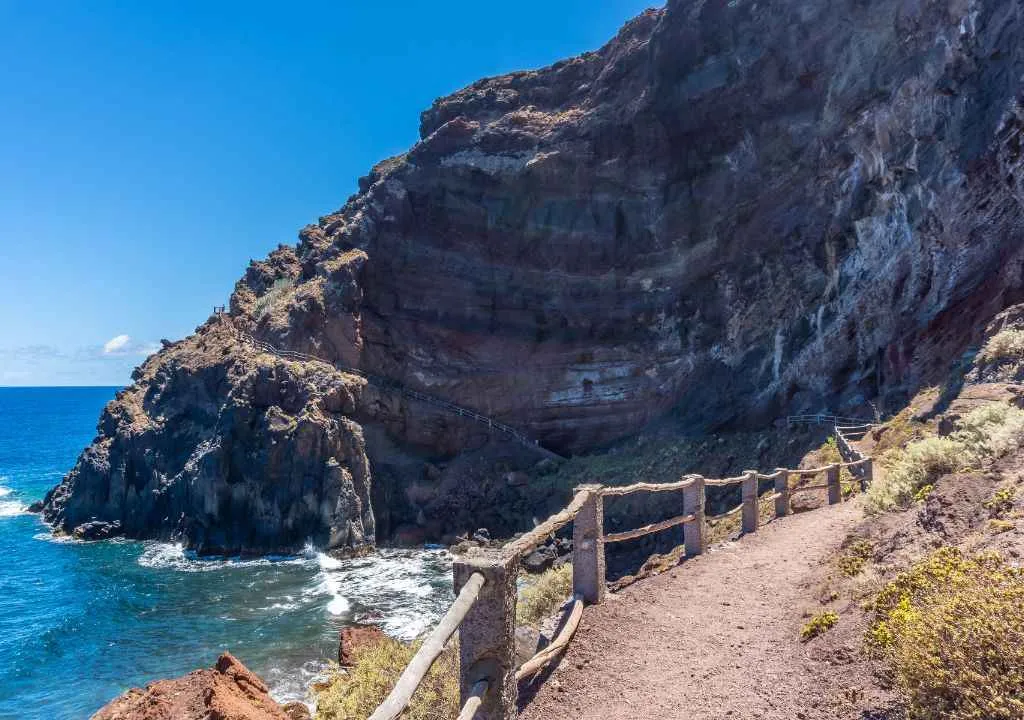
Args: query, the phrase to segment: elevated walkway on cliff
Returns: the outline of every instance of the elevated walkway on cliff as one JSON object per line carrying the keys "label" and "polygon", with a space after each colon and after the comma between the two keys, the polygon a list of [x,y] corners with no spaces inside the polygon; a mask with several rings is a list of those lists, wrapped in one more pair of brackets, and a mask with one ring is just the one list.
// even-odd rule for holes
{"label": "elevated walkway on cliff", "polygon": [[239,338],[244,342],[261,351],[283,359],[301,362],[318,362],[330,365],[343,372],[356,375],[365,379],[376,387],[398,393],[407,398],[433,406],[451,414],[471,420],[520,444],[534,450],[541,455],[555,459],[564,459],[560,455],[542,446],[539,441],[530,437],[513,427],[473,410],[432,395],[411,388],[393,379],[368,373],[360,369],[344,365],[311,355],[290,350],[280,349],[245,332],[237,331]]}

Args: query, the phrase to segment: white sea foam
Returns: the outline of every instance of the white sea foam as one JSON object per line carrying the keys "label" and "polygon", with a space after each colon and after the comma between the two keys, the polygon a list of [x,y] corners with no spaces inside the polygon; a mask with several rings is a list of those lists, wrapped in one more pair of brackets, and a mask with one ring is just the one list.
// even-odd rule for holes
{"label": "white sea foam", "polygon": [[267,566],[275,564],[306,564],[311,561],[302,556],[266,556],[254,558],[224,557],[217,556],[199,557],[184,548],[182,544],[148,541],[137,561],[141,566],[156,569],[168,569],[183,572],[206,572],[238,568],[249,568]]}
{"label": "white sea foam", "polygon": [[16,501],[0,501],[0,518],[7,518],[22,515],[27,513],[27,507],[21,503]]}
{"label": "white sea foam", "polygon": [[419,636],[434,624],[450,600],[450,587],[447,583],[450,570],[451,557],[446,551],[418,551],[385,549],[374,555],[341,561],[330,558],[331,562],[321,564],[318,583],[310,589],[310,594],[330,597],[326,609],[329,614],[345,616],[353,621],[377,624],[388,634],[408,641]]}
{"label": "white sea foam", "polygon": [[[27,506],[16,500],[4,500],[0,502],[0,518],[13,517],[27,513]],[[9,497],[14,491],[7,487],[0,485],[0,498]],[[6,480],[6,477],[0,475],[0,479]]]}

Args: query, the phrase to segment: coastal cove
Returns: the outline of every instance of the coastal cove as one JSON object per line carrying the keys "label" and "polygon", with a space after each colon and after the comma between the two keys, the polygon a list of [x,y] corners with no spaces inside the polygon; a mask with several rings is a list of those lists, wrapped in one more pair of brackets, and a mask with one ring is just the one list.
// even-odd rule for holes
{"label": "coastal cove", "polygon": [[451,600],[450,556],[442,550],[386,550],[368,557],[339,561],[310,549],[298,556],[251,559],[198,559],[169,543],[122,541],[85,543],[52,537],[46,525],[25,509],[59,481],[95,434],[96,417],[117,388],[0,388],[0,629],[0,719],[83,719],[125,689],[211,664],[221,650],[229,650],[267,681],[277,701],[308,700],[307,686],[336,655],[339,628],[351,623],[375,622],[395,637],[410,639],[430,627]]}

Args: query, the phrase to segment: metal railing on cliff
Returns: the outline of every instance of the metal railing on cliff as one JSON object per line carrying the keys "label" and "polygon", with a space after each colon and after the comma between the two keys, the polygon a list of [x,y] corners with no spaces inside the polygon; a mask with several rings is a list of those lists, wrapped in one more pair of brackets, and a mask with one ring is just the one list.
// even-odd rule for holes
{"label": "metal railing on cliff", "polygon": [[[811,469],[779,468],[767,475],[751,469],[736,477],[710,480],[699,475],[687,475],[675,483],[640,483],[626,486],[580,485],[570,503],[531,531],[497,549],[482,549],[455,559],[454,570],[455,602],[414,656],[383,703],[375,711],[368,720],[395,720],[402,714],[429,669],[453,635],[459,630],[460,685],[462,708],[457,720],[513,720],[517,715],[518,682],[532,677],[563,653],[579,625],[584,605],[602,603],[605,593],[605,544],[629,540],[682,524],[686,558],[706,551],[708,522],[741,513],[742,533],[756,533],[761,523],[761,500],[774,500],[773,520],[791,514],[790,501],[795,493],[826,489],[829,505],[842,502],[845,491],[857,484],[863,492],[873,479],[873,461],[851,445],[869,431],[871,424],[834,425],[842,462]],[[515,631],[518,569],[522,558],[571,521],[573,525],[572,567],[573,577],[572,603],[568,618],[552,643],[517,668],[516,662]],[[681,514],[667,520],[612,534],[604,531],[604,498],[630,496],[639,492],[682,493]],[[710,518],[705,515],[705,488],[734,486],[741,485],[741,504],[725,513]],[[825,482],[794,487],[791,480],[812,478],[823,473]],[[759,491],[761,481],[773,481],[774,491],[762,497]],[[857,482],[843,486],[841,470],[845,468]]]}
{"label": "metal railing on cliff", "polygon": [[357,368],[347,366],[308,354],[278,348],[238,329],[237,334],[245,342],[266,353],[271,354],[283,359],[304,362],[318,362],[327,364],[343,372],[360,376],[376,387],[399,393],[406,397],[434,406],[452,414],[472,420],[504,435],[546,456],[561,459],[560,455],[542,446],[538,440],[531,438],[513,427],[470,409],[435,396],[412,389],[395,380],[366,372]]}

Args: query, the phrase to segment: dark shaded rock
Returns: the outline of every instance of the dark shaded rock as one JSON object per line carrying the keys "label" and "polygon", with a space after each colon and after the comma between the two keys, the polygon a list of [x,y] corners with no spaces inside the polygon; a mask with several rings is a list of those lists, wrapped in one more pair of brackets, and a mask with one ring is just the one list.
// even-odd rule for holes
{"label": "dark shaded rock", "polygon": [[44,505],[42,500],[31,503],[27,508],[27,512],[35,514],[42,512]]}
{"label": "dark shaded rock", "polygon": [[352,667],[355,663],[355,656],[360,648],[379,643],[387,637],[379,627],[369,625],[345,627],[339,633],[338,664],[344,667]]}
{"label": "dark shaded rock", "polygon": [[546,546],[542,546],[523,557],[521,562],[523,569],[530,573],[539,573],[551,567],[557,556],[553,549]]}
{"label": "dark shaded rock", "polygon": [[73,531],[74,536],[80,539],[87,540],[102,540],[117,536],[122,534],[121,522],[117,521],[109,522],[93,520],[76,526]]}
{"label": "dark shaded rock", "polygon": [[415,525],[410,525],[406,524],[398,527],[395,531],[392,539],[395,544],[404,547],[413,547],[421,545],[425,542],[427,535],[426,530],[422,527]]}
{"label": "dark shaded rock", "polygon": [[485,528],[478,528],[472,536],[472,540],[478,543],[485,544],[490,542],[491,540],[490,532]]}

